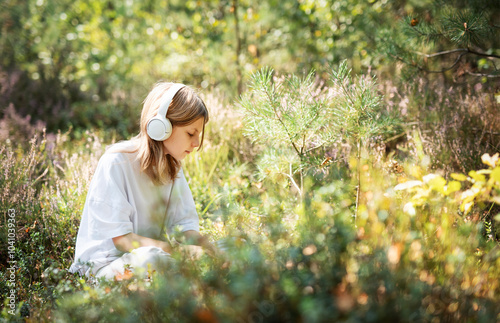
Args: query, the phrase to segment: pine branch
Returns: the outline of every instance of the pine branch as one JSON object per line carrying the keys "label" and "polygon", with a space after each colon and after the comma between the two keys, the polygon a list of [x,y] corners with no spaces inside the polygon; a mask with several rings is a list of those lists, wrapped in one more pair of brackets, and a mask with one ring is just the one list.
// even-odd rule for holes
{"label": "pine branch", "polygon": [[305,151],[307,152],[304,153],[308,153],[312,151],[322,147],[327,142],[325,141],[323,142],[319,145],[311,148]]}
{"label": "pine branch", "polygon": [[[426,54],[418,52],[414,52],[417,54],[429,58],[456,53],[461,53],[457,58],[454,63],[450,66],[438,71],[432,71],[425,68],[414,63],[405,62],[402,58],[398,58],[402,61],[407,64],[409,64],[417,68],[422,71],[429,73],[443,73],[455,68],[462,58],[462,57],[466,55],[471,54],[483,57],[494,58],[500,58],[500,55],[490,54],[483,53],[472,50],[468,48],[459,48],[451,50],[444,51],[432,54]],[[474,73],[467,72],[467,74],[478,76],[484,76],[492,78],[499,77],[499,75]]]}
{"label": "pine branch", "polygon": [[446,55],[454,53],[461,52],[465,54],[472,54],[483,57],[494,58],[500,58],[500,55],[490,54],[483,53],[472,50],[468,48],[458,48],[460,49],[456,49],[445,51],[439,52],[431,54],[426,54],[419,52],[414,52],[417,54],[423,56],[427,58],[431,58],[443,55]]}
{"label": "pine branch", "polygon": [[415,66],[419,69],[428,73],[443,73],[452,69],[458,64],[463,56],[467,54],[465,53],[460,54],[455,61],[451,66],[438,71],[436,71],[428,70],[420,66]]}
{"label": "pine branch", "polygon": [[300,156],[302,157],[304,152],[306,139],[306,134],[303,135],[302,145],[300,151]]}
{"label": "pine branch", "polygon": [[[500,55],[482,53],[466,48],[462,48],[460,49],[451,50],[447,51],[444,51],[432,54],[426,54],[419,52],[414,52],[417,54],[429,58],[460,52],[462,52],[451,66],[444,68],[440,70],[429,70],[413,62],[409,62],[398,56],[392,55],[391,56],[396,59],[404,63],[412,66],[422,71],[429,73],[443,73],[452,69],[456,67],[461,60],[462,57],[468,54],[472,54],[483,57],[492,58],[500,58]],[[500,76],[492,74],[487,74],[473,73],[467,72],[467,74],[478,76],[484,76],[492,78],[500,77]]]}
{"label": "pine branch", "polygon": [[472,50],[468,49],[468,53],[469,53],[479,56],[493,58],[500,58],[500,55],[489,54],[477,52]]}
{"label": "pine branch", "polygon": [[299,151],[292,138],[291,134],[283,121],[279,116],[277,111],[277,107],[276,107],[273,99],[270,95],[268,91],[265,91],[267,96],[268,96],[269,102],[270,102],[273,109],[275,115],[277,119],[280,123],[286,132],[291,143],[294,149],[297,153],[300,157],[301,156],[301,152]]}
{"label": "pine branch", "polygon": [[423,56],[427,58],[431,58],[443,55],[447,55],[453,53],[459,52],[463,52],[467,50],[468,49],[454,49],[452,50],[444,51],[431,54],[427,54],[415,51],[416,54]]}
{"label": "pine branch", "polygon": [[500,74],[498,75],[492,74],[476,73],[468,72],[468,71],[464,73],[474,76],[480,77],[495,78],[500,78]]}

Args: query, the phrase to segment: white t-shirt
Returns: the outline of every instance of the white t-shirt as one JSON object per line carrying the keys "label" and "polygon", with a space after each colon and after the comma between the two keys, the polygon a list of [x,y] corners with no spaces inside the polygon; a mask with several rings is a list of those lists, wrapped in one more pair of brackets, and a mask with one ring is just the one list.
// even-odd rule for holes
{"label": "white t-shirt", "polygon": [[[178,226],[182,232],[189,230],[199,231],[199,220],[192,194],[181,168],[174,182],[156,186],[146,174],[141,172],[139,162],[136,158],[137,153],[115,153],[107,151],[100,159],[88,191],[77,238],[74,262],[70,268],[70,272],[78,272],[82,275],[94,274],[100,269],[124,254],[115,248],[112,238],[132,232],[139,235],[155,239],[161,239],[160,234],[163,226],[163,233],[171,233],[174,228]],[[133,146],[129,140],[116,145],[126,149]]]}

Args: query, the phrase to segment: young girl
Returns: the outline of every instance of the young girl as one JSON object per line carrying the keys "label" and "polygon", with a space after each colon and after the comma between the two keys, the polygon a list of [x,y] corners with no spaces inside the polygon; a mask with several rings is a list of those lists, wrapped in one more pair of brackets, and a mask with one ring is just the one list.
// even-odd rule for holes
{"label": "young girl", "polygon": [[205,124],[209,121],[208,112],[204,103],[192,89],[182,84],[159,82],[151,91],[144,102],[140,124],[140,133],[130,140],[118,143],[110,147],[100,159],[88,191],[76,243],[75,260],[69,271],[83,275],[110,278],[123,273],[126,267],[136,271],[157,267],[168,262],[170,253],[190,247],[174,246],[164,238],[176,228],[180,229],[189,242],[204,247],[209,253],[217,251],[199,232],[199,220],[191,192],[181,167],[181,161],[203,143]]}

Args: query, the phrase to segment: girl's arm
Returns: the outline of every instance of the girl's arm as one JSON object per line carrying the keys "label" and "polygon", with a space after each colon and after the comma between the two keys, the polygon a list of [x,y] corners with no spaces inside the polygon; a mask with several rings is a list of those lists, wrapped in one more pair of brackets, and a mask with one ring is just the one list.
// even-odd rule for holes
{"label": "girl's arm", "polygon": [[220,252],[212,243],[210,243],[207,237],[201,235],[198,231],[193,230],[189,230],[184,232],[183,233],[188,243],[190,243],[203,247],[210,255],[215,256],[221,253]]}
{"label": "girl's arm", "polygon": [[114,244],[117,249],[123,252],[129,252],[136,248],[148,246],[153,246],[158,247],[170,254],[176,251],[180,252],[189,257],[196,259],[200,257],[202,253],[201,247],[196,246],[184,245],[179,245],[174,249],[171,244],[167,242],[154,239],[138,235],[134,233],[129,233],[124,235],[112,238]]}
{"label": "girl's arm", "polygon": [[171,246],[166,242],[138,235],[134,233],[129,233],[124,235],[112,238],[114,244],[117,249],[123,252],[129,252],[134,249],[141,247],[149,246],[153,246],[158,247],[168,253],[172,253],[173,250]]}

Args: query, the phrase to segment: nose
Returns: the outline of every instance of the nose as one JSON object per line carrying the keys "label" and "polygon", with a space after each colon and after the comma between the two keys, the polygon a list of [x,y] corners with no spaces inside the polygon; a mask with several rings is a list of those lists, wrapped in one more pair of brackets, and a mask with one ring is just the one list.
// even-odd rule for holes
{"label": "nose", "polygon": [[194,147],[198,147],[200,144],[199,136],[194,136],[192,142],[192,146]]}

